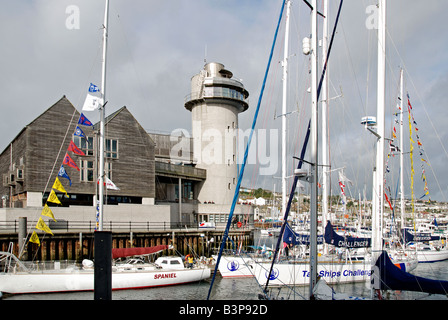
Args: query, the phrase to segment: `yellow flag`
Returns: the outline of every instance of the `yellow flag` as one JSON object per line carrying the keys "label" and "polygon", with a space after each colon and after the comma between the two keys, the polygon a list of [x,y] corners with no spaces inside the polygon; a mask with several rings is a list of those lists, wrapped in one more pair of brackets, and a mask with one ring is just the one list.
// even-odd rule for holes
{"label": "yellow flag", "polygon": [[42,218],[43,217],[40,217],[37,223],[36,228],[37,229],[44,231],[53,235],[52,231],[51,230],[45,223]]}
{"label": "yellow flag", "polygon": [[49,208],[47,204],[46,203],[41,213],[42,215],[47,216],[51,218],[56,222],[56,220],[53,213],[50,208]]}
{"label": "yellow flag", "polygon": [[62,204],[58,198],[55,192],[53,191],[55,190],[51,190],[50,194],[47,201],[59,204]]}
{"label": "yellow flag", "polygon": [[55,181],[52,187],[52,188],[61,192],[65,193],[68,198],[68,195],[66,191],[62,185],[59,179],[58,178],[57,176],[55,180]]}
{"label": "yellow flag", "polygon": [[30,238],[29,242],[32,242],[38,244],[40,247],[40,241],[38,236],[36,232],[34,230]]}

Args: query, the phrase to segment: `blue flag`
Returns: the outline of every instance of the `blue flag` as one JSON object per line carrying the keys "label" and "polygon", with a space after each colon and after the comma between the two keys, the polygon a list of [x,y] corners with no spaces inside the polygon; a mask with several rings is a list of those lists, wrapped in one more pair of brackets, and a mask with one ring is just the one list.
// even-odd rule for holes
{"label": "blue flag", "polygon": [[64,166],[62,164],[60,170],[59,168],[58,176],[68,179],[69,181],[70,187],[72,184],[71,180],[65,170]]}
{"label": "blue flag", "polygon": [[79,136],[82,137],[87,138],[84,133],[79,127],[80,126],[77,126],[74,134],[75,136]]}
{"label": "blue flag", "polygon": [[87,119],[83,113],[81,113],[81,115],[79,119],[78,124],[87,126],[91,126],[93,125],[90,120]]}
{"label": "blue flag", "polygon": [[91,83],[90,82],[89,90],[87,91],[92,92],[99,92],[99,88],[95,85]]}

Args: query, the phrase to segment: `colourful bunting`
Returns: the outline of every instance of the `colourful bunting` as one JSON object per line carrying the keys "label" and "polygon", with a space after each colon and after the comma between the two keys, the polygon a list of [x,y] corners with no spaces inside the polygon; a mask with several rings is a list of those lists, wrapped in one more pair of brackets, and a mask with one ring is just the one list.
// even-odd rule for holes
{"label": "colourful bunting", "polygon": [[68,179],[69,181],[70,187],[72,184],[71,180],[70,178],[66,172],[66,171],[63,165],[62,164],[58,172],[58,176],[61,177]]}
{"label": "colourful bunting", "polygon": [[70,151],[76,154],[81,156],[85,156],[85,153],[77,147],[73,141],[70,141],[69,148],[68,146],[68,151]]}
{"label": "colourful bunting", "polygon": [[75,130],[75,131],[74,135],[77,136],[78,136],[86,138],[85,134],[84,133],[81,128],[80,129],[78,125]]}
{"label": "colourful bunting", "polygon": [[50,193],[47,201],[50,202],[59,204],[63,205],[62,204],[58,198],[54,190],[50,190],[52,191]]}
{"label": "colourful bunting", "polygon": [[38,244],[40,247],[40,241],[38,236],[36,232],[34,230],[29,240],[29,242],[32,242]]}
{"label": "colourful bunting", "polygon": [[42,215],[47,216],[51,218],[56,222],[56,220],[53,214],[53,213],[50,208],[47,204],[45,204],[43,209],[41,213]]}
{"label": "colourful bunting", "polygon": [[66,153],[63,161],[63,164],[67,165],[78,170],[79,172],[80,170],[76,164],[73,160],[68,154],[69,153]]}
{"label": "colourful bunting", "polygon": [[66,191],[58,178],[56,177],[55,181],[52,187],[54,189],[63,193],[68,197],[68,195]]}
{"label": "colourful bunting", "polygon": [[83,113],[81,113],[81,115],[79,119],[78,124],[86,126],[93,126],[93,124],[87,119]]}
{"label": "colourful bunting", "polygon": [[43,217],[40,217],[36,225],[36,229],[37,229],[41,230],[45,232],[53,235],[52,231],[51,230],[45,223],[42,218]]}

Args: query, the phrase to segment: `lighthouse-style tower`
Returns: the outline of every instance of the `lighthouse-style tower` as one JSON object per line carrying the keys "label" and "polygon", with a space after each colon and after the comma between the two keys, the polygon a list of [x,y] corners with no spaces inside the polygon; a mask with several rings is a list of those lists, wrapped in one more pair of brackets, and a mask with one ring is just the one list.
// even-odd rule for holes
{"label": "lighthouse-style tower", "polygon": [[218,204],[230,204],[233,198],[238,177],[237,149],[238,121],[238,114],[248,109],[247,99],[249,94],[240,81],[232,78],[233,74],[220,63],[207,63],[201,72],[191,78],[191,94],[185,99],[185,108],[192,113],[193,156],[196,167],[207,170],[207,179],[199,185],[197,199],[202,203],[210,202]]}

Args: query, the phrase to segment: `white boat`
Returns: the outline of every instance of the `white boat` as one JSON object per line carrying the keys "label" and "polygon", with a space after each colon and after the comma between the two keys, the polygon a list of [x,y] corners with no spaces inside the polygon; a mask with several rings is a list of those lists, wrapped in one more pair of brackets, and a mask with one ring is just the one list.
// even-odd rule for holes
{"label": "white boat", "polygon": [[[270,274],[271,263],[254,264],[254,273],[258,283],[265,286],[268,281],[270,286],[282,286],[287,285],[304,286],[310,284],[310,264],[309,260],[280,263],[274,265]],[[317,274],[319,278],[323,279],[328,283],[332,284],[339,283],[345,283],[364,282],[370,278],[371,272],[371,266],[370,259],[365,259],[361,261],[353,261],[349,262],[344,260],[340,261],[336,256],[334,260],[328,261],[319,260],[317,266]]]}
{"label": "white boat", "polygon": [[[218,268],[220,273],[223,278],[235,278],[254,277],[254,266],[255,262],[253,258],[249,257],[245,257],[241,255],[222,255]],[[217,256],[211,256],[216,260],[217,260]]]}
{"label": "white boat", "polygon": [[439,245],[432,243],[427,244],[425,243],[414,243],[409,245],[408,243],[407,248],[411,250],[415,250],[417,257],[419,263],[429,263],[447,260],[448,258],[448,248],[440,243]]}
{"label": "white boat", "polygon": [[[94,291],[94,273],[93,262],[84,260],[82,268],[70,267],[63,269],[58,269],[35,271],[28,268],[12,254],[7,252],[0,252],[0,261],[5,261],[9,268],[6,272],[0,273],[0,292],[4,294],[25,294],[86,291]],[[193,268],[187,268],[180,257],[168,256],[170,257],[161,257],[156,260],[154,264],[144,263],[138,263],[138,260],[132,260],[128,263],[118,264],[112,267],[112,290],[136,289],[165,286],[177,285],[200,281],[209,278],[211,273],[210,269],[205,266],[197,266]]]}

